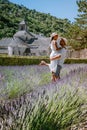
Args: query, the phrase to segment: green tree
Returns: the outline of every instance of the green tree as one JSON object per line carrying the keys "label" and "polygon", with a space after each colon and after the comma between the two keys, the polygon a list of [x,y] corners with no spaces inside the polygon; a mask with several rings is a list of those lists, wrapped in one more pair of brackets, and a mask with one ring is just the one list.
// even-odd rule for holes
{"label": "green tree", "polygon": [[81,45],[84,49],[86,47],[87,49],[87,0],[77,0],[78,10],[79,14],[77,19],[76,17],[76,20],[78,24],[81,28],[80,35],[79,37],[81,37]]}
{"label": "green tree", "polygon": [[70,46],[71,46],[75,49],[80,49],[87,48],[87,1],[85,0],[77,0],[77,2],[76,2],[78,6],[78,14],[79,12],[78,18],[74,18],[76,19],[76,22],[75,22],[69,27],[66,35],[67,37],[69,42],[68,42]]}
{"label": "green tree", "polygon": [[86,28],[87,30],[87,0],[77,0],[78,9],[79,15],[78,13],[78,18],[76,18],[76,19],[78,23],[82,28]]}

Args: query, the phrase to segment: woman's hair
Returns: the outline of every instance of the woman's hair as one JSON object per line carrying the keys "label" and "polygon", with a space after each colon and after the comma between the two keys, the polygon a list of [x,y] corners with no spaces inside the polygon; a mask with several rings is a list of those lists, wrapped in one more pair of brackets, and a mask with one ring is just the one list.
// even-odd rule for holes
{"label": "woman's hair", "polygon": [[67,41],[66,38],[61,38],[60,43],[61,46],[64,47],[67,45]]}

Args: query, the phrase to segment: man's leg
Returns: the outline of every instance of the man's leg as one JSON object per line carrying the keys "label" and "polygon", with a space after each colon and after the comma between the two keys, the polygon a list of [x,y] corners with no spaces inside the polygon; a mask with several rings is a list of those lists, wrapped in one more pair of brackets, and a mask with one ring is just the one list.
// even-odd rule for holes
{"label": "man's leg", "polygon": [[51,79],[54,83],[56,81],[56,77],[54,72],[52,72],[52,77]]}
{"label": "man's leg", "polygon": [[60,65],[57,65],[57,67],[55,75],[56,79],[60,79],[60,72],[62,68]]}

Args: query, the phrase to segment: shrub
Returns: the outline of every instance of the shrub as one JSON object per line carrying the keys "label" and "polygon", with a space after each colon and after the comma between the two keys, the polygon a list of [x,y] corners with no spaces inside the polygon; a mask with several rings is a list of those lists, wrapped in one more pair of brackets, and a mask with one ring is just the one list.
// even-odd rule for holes
{"label": "shrub", "polygon": [[9,66],[14,65],[34,65],[32,64],[36,65],[34,64],[39,64],[41,60],[45,60],[45,61],[49,62],[49,58],[47,57],[41,56],[43,57],[37,56],[10,56],[12,57],[8,56],[0,56],[0,65],[5,66],[6,65],[7,66],[11,65]]}

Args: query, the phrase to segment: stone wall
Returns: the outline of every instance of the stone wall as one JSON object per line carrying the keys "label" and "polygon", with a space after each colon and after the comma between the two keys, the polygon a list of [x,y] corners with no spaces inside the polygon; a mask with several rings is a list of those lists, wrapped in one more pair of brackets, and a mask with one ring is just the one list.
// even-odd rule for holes
{"label": "stone wall", "polygon": [[67,58],[87,58],[87,49],[84,49],[80,50],[68,50],[67,53]]}

